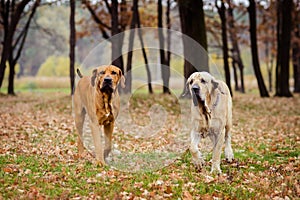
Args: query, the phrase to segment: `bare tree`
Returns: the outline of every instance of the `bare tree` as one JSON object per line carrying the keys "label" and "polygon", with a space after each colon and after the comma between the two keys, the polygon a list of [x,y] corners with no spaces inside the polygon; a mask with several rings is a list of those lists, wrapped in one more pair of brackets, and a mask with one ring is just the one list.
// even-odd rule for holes
{"label": "bare tree", "polygon": [[[240,90],[243,94],[245,92],[244,79],[244,75],[243,71],[244,69],[244,65],[242,60],[239,46],[238,39],[236,32],[235,22],[234,18],[233,9],[232,5],[231,0],[228,0],[228,16],[229,34],[232,46],[232,53],[233,65],[234,67],[236,63],[237,64],[240,72],[240,88],[237,86],[236,90]],[[236,80],[236,82],[238,85],[238,81]],[[237,79],[237,74],[236,75],[236,79]]]}
{"label": "bare tree", "polygon": [[220,16],[221,22],[222,36],[222,40],[223,60],[225,75],[225,77],[226,83],[230,91],[231,95],[232,95],[231,85],[230,83],[231,81],[230,76],[230,72],[228,60],[229,56],[228,53],[228,49],[227,32],[226,13],[226,9],[224,1],[221,1],[221,6],[218,6],[218,2],[216,1],[215,0],[215,4],[217,8],[219,16]]}
{"label": "bare tree", "polygon": [[300,93],[300,15],[299,10],[298,11],[296,7],[293,13],[295,14],[294,19],[294,32],[292,53],[293,53],[293,63],[294,81],[294,92],[296,93]]}
{"label": "bare tree", "polygon": [[262,97],[269,97],[269,95],[264,82],[263,77],[261,73],[258,55],[257,41],[256,26],[256,4],[254,0],[249,0],[249,5],[248,9],[250,24],[250,33],[251,49],[253,66],[259,89],[261,98]]}
{"label": "bare tree", "polygon": [[74,0],[70,0],[70,55],[69,53],[70,61],[70,80],[71,94],[72,96],[74,91],[75,85],[74,87],[75,77],[75,68],[74,70],[75,62],[75,54],[76,36],[75,18],[76,1]]}
{"label": "bare tree", "polygon": [[[124,34],[121,34],[121,35],[117,37],[112,37],[124,31],[126,27],[127,23],[127,19],[126,8],[127,8],[125,0],[122,0],[120,4],[117,0],[112,0],[110,3],[106,0],[104,0],[105,5],[108,11],[109,16],[110,20],[110,25],[109,25],[103,21],[100,16],[99,17],[96,11],[98,7],[96,6],[98,5],[91,5],[90,1],[86,0],[82,0],[82,3],[86,6],[90,13],[93,19],[99,26],[98,26],[101,32],[104,39],[110,39],[109,41],[111,42],[112,46],[112,63],[121,69],[124,74],[124,65],[122,53],[122,49],[124,37]],[[112,32],[109,35],[108,31]],[[108,17],[107,15],[106,18]]]}
{"label": "bare tree", "polygon": [[142,36],[140,20],[139,12],[138,7],[138,0],[134,0],[133,2],[132,9],[132,14],[130,26],[129,42],[128,53],[126,71],[126,82],[125,93],[129,93],[131,92],[132,80],[132,71],[131,73],[132,66],[133,48],[135,33],[135,28],[137,28],[138,33],[138,37],[139,37],[142,49],[143,58],[144,58],[147,75],[148,90],[150,94],[154,92],[153,91],[151,81],[151,74],[148,62],[147,54],[146,53],[144,43]]}
{"label": "bare tree", "polygon": [[[178,0],[179,11],[180,15],[181,27],[182,33],[188,36],[193,39],[197,42],[207,51],[207,42],[206,29],[204,17],[203,2],[202,0]],[[184,64],[184,76],[186,80],[192,73],[197,71],[197,67],[201,67],[203,71],[209,71],[208,63],[208,59],[202,60],[199,59],[199,52],[195,52],[195,49],[191,48],[190,40],[183,36],[184,56],[185,57]],[[190,62],[197,63],[198,66],[192,66],[194,65]],[[186,87],[183,91],[185,94]]]}
{"label": "bare tree", "polygon": [[169,88],[170,69],[168,65],[169,61],[167,60],[168,58],[166,57],[167,55],[164,49],[165,37],[164,39],[163,28],[163,18],[162,0],[158,0],[157,4],[158,22],[158,31],[159,39],[160,53],[160,57],[161,71],[163,83],[163,93],[168,94],[170,93]]}
{"label": "bare tree", "polygon": [[138,9],[137,8],[136,15],[137,15],[136,18],[137,22],[138,34],[140,41],[142,49],[143,56],[144,58],[145,64],[147,75],[148,90],[151,95],[153,92],[151,81],[152,77],[151,79],[151,73],[148,62],[147,55],[146,53],[144,44],[142,36],[141,28],[140,17]]}
{"label": "bare tree", "polygon": [[291,23],[291,19],[292,19],[291,15],[293,4],[293,0],[288,0],[284,1],[277,1],[277,46],[278,44],[277,52],[276,75],[276,96],[292,97],[292,95],[289,89],[289,62],[290,58],[291,28],[292,28]]}
{"label": "bare tree", "polygon": [[[17,62],[20,57],[27,35],[30,25],[32,19],[36,11],[36,8],[40,5],[40,0],[35,0],[31,7],[30,4],[30,0],[14,1],[16,0],[1,0],[0,13],[1,20],[0,21],[3,27],[4,31],[2,45],[2,50],[0,66],[0,89],[2,86],[6,67],[6,63],[8,62],[10,71],[9,75],[8,86],[8,94],[14,95],[14,86],[15,66]],[[21,29],[18,35],[17,28],[21,28],[19,26],[21,19],[26,19],[25,25]],[[25,7],[29,6],[30,10],[26,12]]]}

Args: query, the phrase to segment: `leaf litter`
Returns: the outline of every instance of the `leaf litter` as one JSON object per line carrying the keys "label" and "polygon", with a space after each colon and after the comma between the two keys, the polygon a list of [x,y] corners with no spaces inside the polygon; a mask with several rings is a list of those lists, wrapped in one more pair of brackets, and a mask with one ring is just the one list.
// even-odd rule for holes
{"label": "leaf litter", "polygon": [[[82,158],[78,158],[76,144],[77,137],[75,133],[74,122],[72,116],[71,97],[61,93],[46,94],[24,93],[15,97],[9,96],[0,96],[0,170],[0,199],[37,199],[56,198],[79,199],[83,198],[94,199],[98,198],[117,199],[215,199],[248,198],[271,199],[294,199],[300,197],[300,163],[299,159],[300,145],[300,96],[296,95],[292,98],[260,98],[249,94],[243,95],[238,94],[234,97],[232,142],[236,160],[232,163],[221,162],[222,174],[218,176],[209,173],[211,150],[210,141],[204,141],[200,147],[206,156],[207,166],[200,172],[196,171],[191,162],[190,156],[186,149],[185,142],[169,147],[168,152],[176,148],[182,150],[175,153],[173,160],[162,167],[160,162],[156,167],[150,166],[149,170],[134,173],[108,167],[103,168],[96,165],[93,157],[89,154]],[[140,156],[143,161],[145,152],[149,155],[154,152],[163,152],[161,148],[176,138],[177,131],[183,130],[188,133],[188,128],[177,127],[180,110],[171,106],[177,103],[172,98],[168,102],[165,97],[156,96],[152,98],[136,97],[137,107],[132,108],[132,118],[143,125],[147,124],[151,111],[147,102],[154,99],[164,98],[167,113],[165,127],[160,129],[154,138],[137,137],[133,134],[126,132],[117,126],[114,132],[113,141],[115,148],[122,152],[130,152],[126,158],[122,157],[119,161],[138,159],[132,163],[137,163]],[[153,156],[148,165],[159,159]],[[187,108],[179,109],[188,109],[190,101],[186,100]]]}

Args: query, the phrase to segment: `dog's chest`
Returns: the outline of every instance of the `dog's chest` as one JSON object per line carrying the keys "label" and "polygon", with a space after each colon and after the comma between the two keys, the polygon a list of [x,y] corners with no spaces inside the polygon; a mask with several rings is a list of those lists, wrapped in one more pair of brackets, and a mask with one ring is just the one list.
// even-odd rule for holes
{"label": "dog's chest", "polygon": [[98,121],[99,125],[106,125],[114,121],[114,117],[112,113],[112,112],[108,113],[107,113],[103,115],[99,116],[96,117],[98,117]]}

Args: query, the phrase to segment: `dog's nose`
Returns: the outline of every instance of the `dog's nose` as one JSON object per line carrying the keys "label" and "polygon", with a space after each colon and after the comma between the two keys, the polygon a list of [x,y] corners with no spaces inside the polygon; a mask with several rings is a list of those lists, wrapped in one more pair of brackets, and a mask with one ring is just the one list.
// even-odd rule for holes
{"label": "dog's nose", "polygon": [[104,80],[104,82],[109,83],[113,82],[112,81],[112,78],[110,77],[105,77]]}
{"label": "dog's nose", "polygon": [[196,84],[192,86],[192,90],[197,91],[201,90],[200,89],[199,85]]}

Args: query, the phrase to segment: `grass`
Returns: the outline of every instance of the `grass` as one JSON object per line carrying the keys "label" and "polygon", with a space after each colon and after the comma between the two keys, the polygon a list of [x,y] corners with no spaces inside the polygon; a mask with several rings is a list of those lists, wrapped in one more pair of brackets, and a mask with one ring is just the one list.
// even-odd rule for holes
{"label": "grass", "polygon": [[[71,115],[70,98],[64,93],[47,92],[41,94],[33,93],[21,94],[16,97],[0,97],[0,127],[2,131],[0,135],[0,199],[70,199],[74,198],[127,199],[180,199],[211,199],[215,198],[228,199],[269,199],[277,197],[295,199],[299,197],[297,186],[299,182],[299,158],[300,154],[299,141],[299,117],[297,113],[300,105],[298,96],[293,99],[277,98],[262,99],[252,95],[237,95],[234,99],[234,111],[233,146],[235,157],[234,163],[226,163],[223,158],[221,166],[223,175],[209,174],[211,153],[208,149],[206,160],[207,164],[201,172],[196,170],[191,161],[191,156],[188,151],[184,152],[168,166],[147,170],[124,172],[120,166],[115,169],[108,166],[102,167],[96,164],[94,158],[88,155],[82,158],[77,157],[76,136]],[[132,100],[137,104],[148,105],[149,102],[159,100],[170,112],[172,109],[165,96],[155,95],[151,97],[137,93]],[[157,155],[154,151],[144,152],[136,152],[133,157],[128,156],[127,160],[139,159],[146,160],[151,164],[157,160]],[[128,142],[129,138],[123,133],[116,129],[114,137],[114,143],[118,143],[118,136],[122,137],[122,142]],[[290,105],[291,109],[284,108],[275,105]],[[178,107],[174,106],[172,113],[176,115]],[[126,162],[120,164],[126,168]]]}

